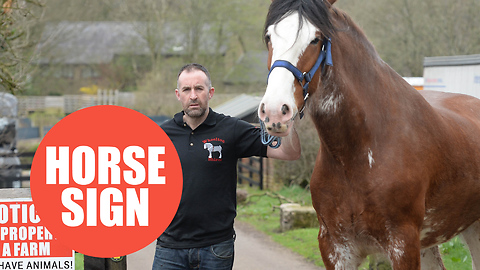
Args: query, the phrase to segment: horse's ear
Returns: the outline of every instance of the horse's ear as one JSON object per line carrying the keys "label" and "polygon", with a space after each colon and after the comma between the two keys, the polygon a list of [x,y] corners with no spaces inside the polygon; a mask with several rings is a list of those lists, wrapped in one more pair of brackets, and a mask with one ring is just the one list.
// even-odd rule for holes
{"label": "horse's ear", "polygon": [[[332,5],[337,1],[335,0],[328,0],[328,2]],[[272,1],[273,1],[274,0],[272,0]]]}

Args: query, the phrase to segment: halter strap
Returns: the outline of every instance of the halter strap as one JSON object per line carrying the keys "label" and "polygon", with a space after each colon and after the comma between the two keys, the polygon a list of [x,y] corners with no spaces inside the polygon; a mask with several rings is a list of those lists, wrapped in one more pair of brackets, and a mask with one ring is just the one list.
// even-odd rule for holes
{"label": "halter strap", "polygon": [[[304,103],[302,107],[299,111],[300,119],[303,118],[307,100],[309,96],[308,87],[311,80],[316,72],[323,63],[322,70],[325,65],[333,66],[331,51],[331,42],[330,38],[325,37],[323,41],[322,48],[316,62],[312,68],[309,72],[302,72],[296,67],[289,62],[285,60],[276,60],[271,67],[267,79],[267,84],[270,75],[274,68],[280,67],[285,68],[290,71],[293,75],[299,82],[302,86],[303,90]],[[269,135],[265,128],[263,121],[260,121],[261,133],[261,137],[262,143],[269,146],[273,148],[278,148],[281,144],[281,138],[274,136]],[[291,119],[295,118],[295,114]]]}
{"label": "halter strap", "polygon": [[[285,68],[290,71],[302,86],[303,90],[304,103],[302,107],[299,112],[300,114],[300,118],[303,118],[306,102],[309,96],[308,87],[311,80],[316,72],[323,63],[322,69],[326,65],[333,66],[331,51],[331,40],[325,37],[323,41],[323,45],[320,53],[318,57],[316,62],[309,72],[304,72],[302,73],[299,69],[289,62],[285,60],[276,60],[271,67],[267,78],[267,82],[270,75],[274,68],[281,67]],[[305,83],[302,82],[305,81]]]}
{"label": "halter strap", "polygon": [[266,129],[265,125],[263,121],[260,121],[260,130],[261,128],[260,136],[262,144],[267,145],[274,149],[278,148],[281,144],[281,138],[279,137],[270,135],[266,130]]}

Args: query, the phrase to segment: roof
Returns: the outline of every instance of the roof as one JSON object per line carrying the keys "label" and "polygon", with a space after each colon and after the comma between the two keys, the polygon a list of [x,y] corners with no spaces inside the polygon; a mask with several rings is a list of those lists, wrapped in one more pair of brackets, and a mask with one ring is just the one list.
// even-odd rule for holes
{"label": "roof", "polygon": [[165,122],[169,120],[170,119],[172,118],[164,115],[159,115],[161,116],[148,116],[149,118],[157,124],[160,125]]}
{"label": "roof", "polygon": [[480,54],[475,54],[473,55],[463,55],[449,56],[429,57],[425,57],[424,60],[424,67],[443,66],[448,66],[471,65],[476,65],[480,64]]}
{"label": "roof", "polygon": [[224,84],[261,83],[266,83],[268,72],[267,64],[268,58],[268,51],[250,51],[242,55],[232,69],[225,75],[224,80]]}
{"label": "roof", "polygon": [[214,108],[214,111],[230,116],[239,118],[241,119],[246,117],[253,113],[256,113],[259,105],[262,98],[254,96],[243,94]]}
{"label": "roof", "polygon": [[[151,40],[156,46],[155,50],[159,50],[163,55],[182,55],[187,53],[189,41],[194,34],[192,29],[187,29],[184,25],[177,23],[168,23],[163,26],[161,35],[152,35],[151,33],[157,33],[157,28],[153,24],[138,22],[62,22],[58,23],[48,23],[44,29],[41,40],[37,47],[40,58],[37,63],[42,64],[51,63],[78,64],[98,64],[111,62],[116,55],[150,55],[150,47],[147,40]],[[213,28],[206,24],[202,27],[199,44],[201,44],[199,49],[202,54],[213,54],[217,52],[217,40],[214,36]],[[220,46],[219,53],[225,53],[227,46]]]}

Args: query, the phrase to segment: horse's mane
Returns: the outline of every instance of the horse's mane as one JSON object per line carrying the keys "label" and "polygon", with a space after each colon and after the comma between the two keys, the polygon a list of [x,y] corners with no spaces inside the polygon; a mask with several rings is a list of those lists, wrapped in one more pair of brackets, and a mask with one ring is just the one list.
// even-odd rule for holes
{"label": "horse's mane", "polygon": [[265,35],[269,26],[277,23],[293,12],[298,12],[299,16],[299,32],[303,24],[303,20],[306,19],[319,29],[325,36],[331,37],[335,31],[327,5],[328,3],[324,0],[274,0],[271,4],[266,18],[264,30]]}
{"label": "horse's mane", "polygon": [[[377,54],[373,45],[368,40],[364,32],[356,25],[348,14],[332,6],[325,0],[273,0],[270,6],[266,19],[264,29],[264,35],[266,34],[269,26],[276,24],[292,13],[297,11],[299,15],[299,28],[297,34],[299,33],[305,18],[309,21],[323,33],[327,37],[332,38],[335,33],[350,30],[352,30],[358,33],[357,37],[373,54]],[[344,23],[343,26],[334,25],[332,14],[335,16],[342,19]],[[333,13],[328,12],[331,7]]]}

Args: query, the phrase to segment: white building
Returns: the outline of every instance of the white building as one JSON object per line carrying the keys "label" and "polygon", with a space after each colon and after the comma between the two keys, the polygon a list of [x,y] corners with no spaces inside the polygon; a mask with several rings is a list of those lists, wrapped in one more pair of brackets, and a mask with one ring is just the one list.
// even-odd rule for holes
{"label": "white building", "polygon": [[424,90],[431,90],[467,94],[480,98],[480,54],[475,55],[444,56],[440,57],[425,57],[424,62]]}

